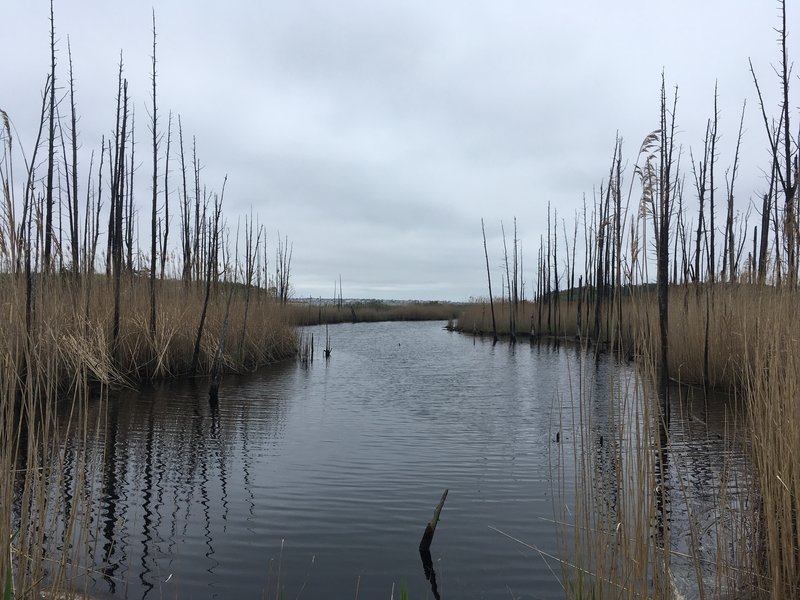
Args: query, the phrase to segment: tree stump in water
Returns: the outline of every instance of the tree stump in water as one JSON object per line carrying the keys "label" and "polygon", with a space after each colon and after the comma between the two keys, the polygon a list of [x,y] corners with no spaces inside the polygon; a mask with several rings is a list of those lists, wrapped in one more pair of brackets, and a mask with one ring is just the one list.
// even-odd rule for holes
{"label": "tree stump in water", "polygon": [[426,527],[419,545],[420,551],[429,551],[436,526],[439,520],[440,514],[449,491],[446,488],[438,504],[435,509],[433,517]]}

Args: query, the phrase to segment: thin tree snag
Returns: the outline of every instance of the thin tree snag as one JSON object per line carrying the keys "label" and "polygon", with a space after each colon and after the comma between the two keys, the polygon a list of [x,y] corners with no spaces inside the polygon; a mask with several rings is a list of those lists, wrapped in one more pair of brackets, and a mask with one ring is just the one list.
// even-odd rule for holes
{"label": "thin tree snag", "polygon": [[496,344],[498,340],[496,323],[492,292],[490,270],[484,223],[483,218],[481,220],[484,248],[486,261],[487,275],[489,291],[489,297],[492,320],[493,340],[493,344]]}
{"label": "thin tree snag", "polygon": [[425,530],[419,545],[419,551],[429,551],[432,541],[436,526],[439,520],[440,514],[446,499],[448,492],[446,488],[438,504],[435,509],[432,520],[426,525]]}

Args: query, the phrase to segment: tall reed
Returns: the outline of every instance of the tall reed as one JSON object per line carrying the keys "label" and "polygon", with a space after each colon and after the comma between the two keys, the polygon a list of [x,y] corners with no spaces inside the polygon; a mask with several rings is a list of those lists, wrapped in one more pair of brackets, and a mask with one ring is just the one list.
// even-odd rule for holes
{"label": "tall reed", "polygon": [[753,507],[755,533],[751,556],[759,587],[769,591],[770,598],[792,598],[800,596],[800,460],[800,331],[796,318],[787,317],[798,310],[798,298],[795,289],[786,289],[753,297],[743,318],[750,324],[742,340],[746,361],[743,372],[752,440],[752,452],[757,475],[758,503]]}

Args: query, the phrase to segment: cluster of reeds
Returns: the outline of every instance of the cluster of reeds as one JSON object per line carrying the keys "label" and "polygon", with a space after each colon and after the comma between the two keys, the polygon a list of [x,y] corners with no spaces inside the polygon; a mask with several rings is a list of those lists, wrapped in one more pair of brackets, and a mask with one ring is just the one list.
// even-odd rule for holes
{"label": "cluster of reeds", "polygon": [[759,587],[769,591],[770,597],[787,598],[800,596],[800,463],[800,404],[800,326],[791,316],[798,308],[798,297],[795,289],[783,289],[779,293],[753,298],[743,318],[749,323],[749,330],[743,341],[747,367],[744,374],[753,460],[757,479],[757,502],[753,508],[755,533],[751,550],[752,565]]}
{"label": "cluster of reeds", "polygon": [[[595,349],[584,347],[575,385],[558,397],[572,421],[557,425],[567,429],[551,455],[552,475],[558,486],[554,509],[562,537],[562,582],[568,597],[676,598],[794,597],[786,592],[774,596],[764,572],[763,554],[756,550],[764,536],[759,529],[764,521],[757,478],[748,465],[746,438],[755,432],[748,420],[740,420],[736,397],[726,402],[724,423],[715,424],[714,430],[695,417],[713,402],[701,388],[670,386],[669,407],[659,393],[659,367],[650,357],[631,365],[618,355],[599,362]],[[705,441],[691,437],[705,427]]]}
{"label": "cluster of reeds", "polygon": [[[761,319],[779,322],[785,314],[786,290],[781,287],[738,284],[684,284],[671,286],[671,301],[669,305],[669,338],[681,342],[670,345],[669,364],[670,377],[676,382],[730,391],[744,386],[746,373],[753,368],[753,357],[746,347],[747,341],[755,339],[764,330],[762,322],[751,318],[753,310],[757,308]],[[653,334],[658,331],[658,308],[655,289],[642,285],[639,289],[623,289],[619,299],[610,304],[600,319],[600,339],[593,339],[594,315],[587,312],[592,303],[566,299],[565,291],[554,312],[553,321],[559,328],[537,333],[536,322],[538,312],[545,304],[524,301],[517,308],[517,323],[529,323],[529,329],[517,329],[516,335],[536,339],[537,335],[545,335],[622,351],[622,356],[643,362],[654,353]],[[458,318],[458,325],[462,331],[479,335],[492,335],[488,301],[466,305]],[[508,336],[510,303],[495,301],[499,336]],[[611,324],[612,310],[622,314],[620,327]],[[613,338],[604,334],[611,330]]]}
{"label": "cluster of reeds", "polygon": [[299,326],[326,324],[389,321],[414,321],[437,320],[445,321],[456,318],[462,311],[464,305],[454,303],[431,301],[392,303],[376,300],[364,300],[333,303],[310,299],[306,301],[296,301],[285,305],[286,314],[289,321]]}
{"label": "cluster of reeds", "polygon": [[[777,69],[781,102],[777,118],[769,118],[755,72],[751,67],[771,154],[757,224],[750,226],[750,212],[736,212],[735,198],[743,120],[739,120],[733,159],[720,178],[720,123],[716,91],[701,153],[689,151],[689,177],[685,177],[676,140],[677,90],[670,101],[662,78],[659,126],[643,141],[635,160],[632,182],[624,183],[622,143],[617,138],[607,178],[598,189],[592,206],[577,212],[572,230],[548,208],[547,237],[540,240],[533,298],[527,303],[517,292],[517,244],[515,233],[513,253],[503,244],[500,303],[493,296],[488,251],[489,299],[462,312],[458,327],[467,332],[507,334],[513,342],[520,333],[575,338],[587,348],[613,348],[619,358],[637,358],[638,377],[627,384],[617,378],[619,419],[609,417],[611,446],[599,451],[593,430],[582,418],[578,421],[574,459],[578,467],[575,567],[568,575],[583,595],[671,596],[669,524],[663,470],[670,456],[671,381],[727,390],[741,399],[747,409],[742,427],[747,434],[756,487],[718,490],[716,509],[720,521],[714,565],[716,584],[713,590],[702,577],[708,558],[693,550],[688,553],[695,566],[700,596],[796,597],[800,592],[800,527],[798,521],[800,490],[800,436],[796,428],[800,334],[791,317],[798,305],[798,251],[796,191],[800,165],[789,91],[786,4],[781,0],[779,33],[780,63]],[[597,399],[580,392],[575,410],[580,412]],[[581,266],[574,250],[582,241],[585,251]],[[581,387],[592,381],[592,372],[582,374]]]}
{"label": "cluster of reeds", "polygon": [[[51,2],[50,43],[51,64],[42,95],[38,136],[25,152],[13,134],[12,116],[0,109],[0,183],[3,191],[0,224],[0,367],[0,468],[6,474],[0,486],[0,576],[17,597],[38,597],[40,589],[78,589],[75,578],[91,566],[82,563],[94,460],[82,447],[64,447],[65,437],[81,440],[95,423],[88,423],[87,403],[102,403],[110,387],[142,379],[195,374],[211,374],[211,391],[215,394],[221,372],[249,370],[295,353],[297,345],[296,333],[282,310],[290,295],[291,246],[286,238],[278,242],[273,272],[269,272],[265,230],[252,215],[234,228],[223,217],[224,180],[218,194],[201,182],[196,140],[187,152],[180,116],[174,132],[172,113],[164,126],[157,102],[155,16],[153,20],[152,72],[148,130],[153,172],[145,193],[138,195],[136,181],[137,149],[135,117],[121,58],[110,136],[102,139],[80,175],[78,118],[71,52],[64,84],[57,69],[55,23]],[[139,214],[149,214],[149,248],[140,248]],[[56,414],[69,411],[69,427],[78,429],[78,436],[58,430]],[[65,480],[65,459],[82,466],[70,472],[85,474],[81,481]],[[170,235],[172,220],[178,221],[178,238]],[[55,92],[67,88],[63,101]]]}
{"label": "cluster of reeds", "polygon": [[[664,484],[664,472],[659,467],[659,459],[664,451],[661,430],[653,424],[658,423],[659,407],[642,378],[628,379],[621,370],[612,370],[606,380],[597,379],[591,353],[587,353],[580,367],[579,384],[567,397],[560,397],[572,419],[562,437],[550,456],[554,479],[559,483],[554,517],[561,524],[562,545],[562,583],[567,597],[583,598],[618,597],[669,597],[669,577],[665,568],[665,554],[670,548],[667,507],[658,500],[659,486]],[[574,491],[564,478],[573,472],[567,465],[574,465]],[[601,412],[594,408],[597,402],[605,402]]]}
{"label": "cluster of reeds", "polygon": [[[88,567],[81,561],[90,538],[86,508],[91,506],[93,467],[93,459],[86,454],[86,435],[99,425],[99,419],[90,422],[87,404],[103,397],[104,389],[89,386],[91,376],[85,363],[72,372],[70,404],[56,402],[59,357],[49,354],[49,360],[40,360],[37,349],[21,336],[11,343],[18,346],[10,351],[4,346],[0,365],[0,464],[3,474],[0,483],[0,574],[3,579],[3,599],[40,597],[40,590],[79,590]],[[65,445],[64,439],[77,440]],[[63,353],[68,355],[73,349],[64,349]]]}

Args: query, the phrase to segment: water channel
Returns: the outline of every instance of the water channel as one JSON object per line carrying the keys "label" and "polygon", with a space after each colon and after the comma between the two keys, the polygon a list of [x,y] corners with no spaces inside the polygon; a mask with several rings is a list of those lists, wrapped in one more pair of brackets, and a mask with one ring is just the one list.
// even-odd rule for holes
{"label": "water channel", "polygon": [[[115,395],[108,403],[104,427],[89,439],[101,461],[94,479],[89,561],[97,568],[87,587],[92,598],[383,598],[398,597],[402,585],[412,598],[564,598],[559,564],[497,532],[501,530],[552,555],[564,555],[554,520],[572,496],[573,472],[569,461],[553,459],[560,443],[568,443],[573,412],[569,399],[576,389],[582,357],[576,346],[544,344],[511,346],[445,331],[441,322],[345,324],[330,327],[333,351],[328,361],[318,352],[312,364],[288,361],[247,376],[224,378],[218,404],[210,404],[204,381],[177,381]],[[681,410],[671,426],[695,466],[699,495],[715,467],[714,456],[730,451],[712,429],[724,419],[705,410],[703,419]],[[417,545],[444,488],[450,491],[431,547],[430,564],[424,564]],[[607,357],[592,366],[593,385],[601,392],[614,369],[634,369]],[[593,402],[597,422],[602,424],[609,399]],[[559,464],[561,487],[553,484],[554,463]],[[311,328],[317,341],[324,337],[324,328]]]}

